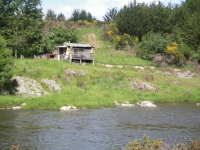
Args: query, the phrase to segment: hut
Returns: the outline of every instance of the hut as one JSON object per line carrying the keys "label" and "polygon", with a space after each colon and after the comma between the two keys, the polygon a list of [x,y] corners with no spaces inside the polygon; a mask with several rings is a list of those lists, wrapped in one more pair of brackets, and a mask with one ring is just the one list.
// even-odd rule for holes
{"label": "hut", "polygon": [[55,47],[55,51],[57,55],[58,60],[63,59],[69,60],[70,62],[75,61],[80,61],[81,64],[83,60],[85,61],[89,60],[87,61],[93,61],[94,63],[94,47],[88,44],[72,43],[65,43],[61,46],[57,46]]}

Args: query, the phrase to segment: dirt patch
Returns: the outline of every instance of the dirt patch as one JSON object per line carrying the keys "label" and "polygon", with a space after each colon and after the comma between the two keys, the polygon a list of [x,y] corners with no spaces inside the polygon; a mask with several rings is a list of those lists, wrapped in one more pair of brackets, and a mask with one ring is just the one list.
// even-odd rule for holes
{"label": "dirt patch", "polygon": [[94,33],[90,33],[82,36],[84,40],[85,40],[91,45],[95,47],[96,49],[102,47],[100,45],[100,41],[98,41],[96,35]]}

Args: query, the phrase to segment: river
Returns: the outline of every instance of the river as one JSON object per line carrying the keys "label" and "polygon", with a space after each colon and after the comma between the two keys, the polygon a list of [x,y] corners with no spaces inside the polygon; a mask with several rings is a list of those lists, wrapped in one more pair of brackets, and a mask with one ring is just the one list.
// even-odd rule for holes
{"label": "river", "polygon": [[0,110],[0,150],[8,150],[13,145],[20,145],[20,150],[96,150],[111,150],[115,148],[121,149],[125,147],[127,143],[143,137],[144,134],[150,137],[150,139],[160,139],[171,146],[180,143],[185,143],[195,139],[200,139],[200,108],[193,103],[188,103],[168,104],[158,104],[158,108],[143,108],[139,107],[125,108],[113,108],[91,109],[72,111],[65,112],[41,110]]}

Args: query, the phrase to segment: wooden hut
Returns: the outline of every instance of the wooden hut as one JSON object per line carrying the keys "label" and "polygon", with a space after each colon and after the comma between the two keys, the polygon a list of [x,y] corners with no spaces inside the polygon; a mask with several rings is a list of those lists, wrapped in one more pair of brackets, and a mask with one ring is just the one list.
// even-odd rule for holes
{"label": "wooden hut", "polygon": [[88,44],[71,43],[65,43],[61,46],[57,46],[56,45],[55,50],[57,54],[58,60],[63,59],[68,59],[70,61],[80,61],[81,64],[83,60],[89,60],[94,62],[94,47]]}

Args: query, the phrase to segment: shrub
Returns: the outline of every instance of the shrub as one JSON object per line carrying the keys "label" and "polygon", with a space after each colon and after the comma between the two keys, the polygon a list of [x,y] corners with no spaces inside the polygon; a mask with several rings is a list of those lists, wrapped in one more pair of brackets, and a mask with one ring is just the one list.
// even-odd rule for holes
{"label": "shrub", "polygon": [[149,140],[149,138],[145,135],[144,134],[143,139],[134,141],[135,142],[131,142],[126,146],[125,150],[158,150],[163,149],[167,150],[168,148],[168,147],[163,141],[156,139],[158,140]]}
{"label": "shrub", "polygon": [[0,35],[0,91],[1,89],[1,88],[4,84],[9,82],[12,76],[13,61],[12,56],[12,52],[11,50],[6,48],[6,42]]}
{"label": "shrub", "polygon": [[140,44],[140,52],[139,50],[140,57],[141,57],[148,60],[152,60],[155,54],[160,53],[161,55],[165,53],[166,47],[170,43],[170,39],[167,37],[165,37],[159,33],[157,33],[149,32],[149,33],[143,36],[142,39],[141,43]]}

